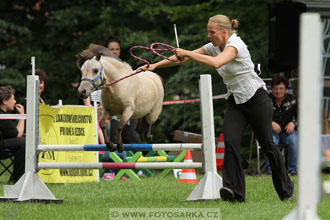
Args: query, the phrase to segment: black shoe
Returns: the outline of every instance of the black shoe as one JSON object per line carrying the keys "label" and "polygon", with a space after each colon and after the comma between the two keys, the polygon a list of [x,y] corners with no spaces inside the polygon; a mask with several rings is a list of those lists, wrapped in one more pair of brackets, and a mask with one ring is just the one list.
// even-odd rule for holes
{"label": "black shoe", "polygon": [[294,183],[295,182],[291,181],[292,188],[292,192],[288,195],[286,196],[282,196],[279,198],[283,201],[289,201],[293,200],[294,185]]}
{"label": "black shoe", "polygon": [[284,197],[280,199],[283,201],[292,201],[293,199],[293,194],[289,197]]}
{"label": "black shoe", "polygon": [[226,187],[222,187],[220,190],[220,195],[223,201],[236,202],[244,202],[244,199],[240,196],[234,193],[231,189]]}

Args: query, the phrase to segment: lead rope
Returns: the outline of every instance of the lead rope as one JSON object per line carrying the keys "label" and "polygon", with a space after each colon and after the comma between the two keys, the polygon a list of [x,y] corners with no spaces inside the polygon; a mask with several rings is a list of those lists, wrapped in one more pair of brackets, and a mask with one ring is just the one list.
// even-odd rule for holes
{"label": "lead rope", "polygon": [[[170,45],[165,44],[160,42],[155,42],[150,45],[150,47],[142,46],[134,46],[130,48],[129,52],[132,57],[145,63],[149,66],[151,64],[146,60],[136,56],[133,54],[133,50],[137,49],[141,49],[150,50],[156,55],[173,62],[175,62],[179,61],[181,66],[183,60],[175,58],[176,59],[172,59],[161,54],[157,51],[171,51],[176,48]],[[183,71],[182,73],[180,66],[179,69],[179,73],[181,70],[182,79],[183,91],[182,89],[184,102],[183,109],[183,122],[182,129],[184,132],[185,128],[185,119],[186,105],[186,101],[185,103],[186,98],[184,90],[184,78]],[[179,43],[176,29],[176,25],[174,23],[174,29],[177,47],[178,49],[179,47]],[[127,78],[140,72],[142,71],[138,71],[138,72],[133,73],[123,78]],[[119,79],[117,80],[109,83],[113,84],[123,79]],[[155,46],[159,46],[168,47],[166,48],[157,48],[156,50]]]}
{"label": "lead rope", "polygon": [[[133,54],[133,50],[137,49],[141,49],[150,50],[156,55],[173,62],[176,62],[180,60],[178,59],[172,59],[163,55],[157,52],[160,51],[171,51],[176,48],[170,45],[168,45],[164,43],[159,42],[155,42],[150,45],[150,47],[142,46],[134,46],[130,48],[129,52],[132,57],[143,62],[147,64],[147,67],[149,67],[150,63],[146,60],[136,56]],[[104,86],[110,86],[118,82],[127,78],[135,75],[141,72],[142,72],[142,70],[138,70],[126,76],[116,80],[114,80],[110,82],[105,84]],[[168,48],[153,48],[158,45]]]}

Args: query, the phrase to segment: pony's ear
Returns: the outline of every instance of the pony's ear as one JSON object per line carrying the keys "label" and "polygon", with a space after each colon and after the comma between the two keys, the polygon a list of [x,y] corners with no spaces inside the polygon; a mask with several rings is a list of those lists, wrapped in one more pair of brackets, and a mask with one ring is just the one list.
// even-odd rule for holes
{"label": "pony's ear", "polygon": [[80,69],[84,61],[81,55],[82,54],[76,54],[75,57],[77,58],[76,65],[78,69]]}
{"label": "pony's ear", "polygon": [[101,57],[101,54],[99,53],[97,53],[96,58],[97,61],[100,61]]}

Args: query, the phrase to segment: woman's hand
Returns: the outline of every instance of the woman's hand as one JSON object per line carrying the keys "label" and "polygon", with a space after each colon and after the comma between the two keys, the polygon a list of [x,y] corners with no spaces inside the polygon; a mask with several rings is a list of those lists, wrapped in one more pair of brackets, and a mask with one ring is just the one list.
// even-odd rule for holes
{"label": "woman's hand", "polygon": [[154,64],[149,64],[151,65],[146,64],[142,66],[137,68],[136,71],[154,71],[152,70],[156,69],[156,65]]}
{"label": "woman's hand", "polygon": [[182,60],[183,59],[188,56],[188,55],[190,51],[179,48],[176,48],[171,51],[176,55],[177,58]]}
{"label": "woman's hand", "polygon": [[15,107],[17,110],[19,114],[24,114],[24,106],[20,104],[16,104]]}

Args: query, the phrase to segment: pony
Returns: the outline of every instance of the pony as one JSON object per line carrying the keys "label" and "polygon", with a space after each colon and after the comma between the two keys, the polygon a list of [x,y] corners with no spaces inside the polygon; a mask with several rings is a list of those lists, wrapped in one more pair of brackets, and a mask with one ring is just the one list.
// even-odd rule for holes
{"label": "pony", "polygon": [[103,108],[102,115],[102,119],[99,123],[105,137],[105,142],[108,150],[113,151],[115,150],[114,144],[110,142],[110,140],[105,129],[106,123],[111,120],[113,116],[119,117],[120,121],[118,127],[117,151],[121,153],[124,149],[122,139],[122,133],[124,126],[130,118],[141,118],[145,116],[146,120],[149,125],[147,134],[147,138],[151,139],[151,128],[159,116],[162,110],[164,95],[164,89],[161,77],[154,72],[148,71],[141,72],[133,76],[127,78],[110,86],[106,86],[107,83],[114,81],[133,73],[133,70],[129,64],[121,61],[118,57],[114,56],[110,50],[100,45],[90,43],[89,47],[76,55],[77,60],[76,64],[82,75],[80,85],[77,91],[79,97],[85,99],[94,91],[102,88],[101,99],[101,104]]}

